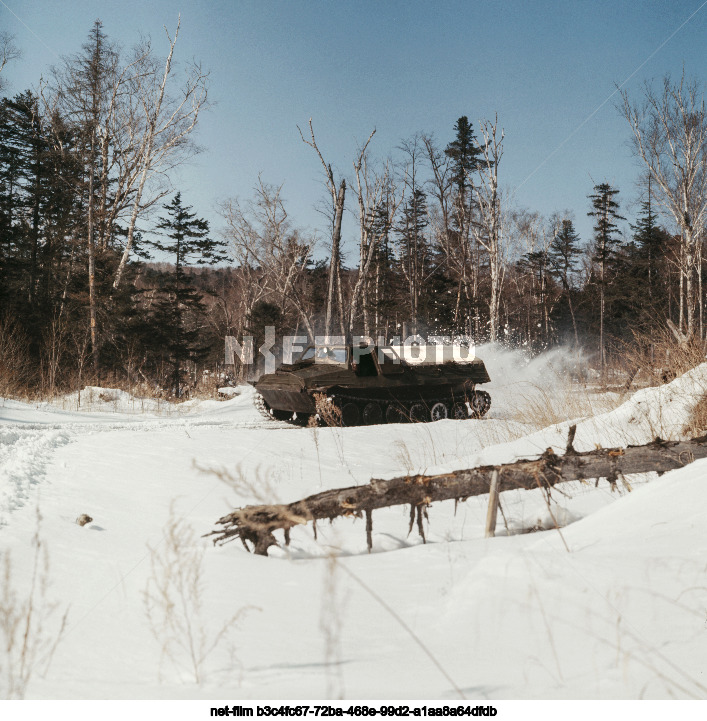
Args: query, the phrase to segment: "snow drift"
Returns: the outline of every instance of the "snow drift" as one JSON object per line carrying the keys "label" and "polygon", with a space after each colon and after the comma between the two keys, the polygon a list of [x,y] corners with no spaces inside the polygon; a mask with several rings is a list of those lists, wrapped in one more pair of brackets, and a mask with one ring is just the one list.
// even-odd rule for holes
{"label": "snow drift", "polygon": [[[570,422],[577,422],[577,449],[680,437],[688,416],[707,391],[707,365],[700,366],[665,386],[638,391],[609,412],[569,419],[540,430],[511,418],[520,383],[552,395],[547,357],[528,364],[494,349],[478,349],[494,381],[494,418],[374,427],[301,429],[259,420],[247,389],[231,400],[181,404],[177,413],[137,408],[130,398],[99,399],[86,410],[6,401],[0,409],[0,550],[12,558],[11,588],[22,599],[30,589],[37,504],[43,515],[40,533],[49,552],[48,587],[59,609],[69,608],[68,627],[46,676],[35,675],[26,695],[36,698],[320,698],[325,697],[402,698],[573,698],[703,697],[707,647],[703,644],[707,542],[702,521],[707,511],[706,462],[697,462],[661,477],[630,478],[633,491],[579,483],[564,484],[549,503],[539,491],[503,493],[497,538],[484,540],[485,497],[430,507],[427,545],[407,529],[407,511],[393,508],[374,514],[373,554],[367,555],[364,523],[348,518],[319,528],[316,542],[309,527],[294,529],[290,549],[271,550],[271,558],[253,557],[237,543],[214,549],[201,536],[231,507],[263,500],[290,501],[321,490],[387,476],[505,462],[564,447]],[[240,609],[251,608],[205,662],[198,685],[184,655],[166,656],[145,615],[144,592],[155,579],[154,553],[170,547],[164,530],[173,513],[194,532],[190,548],[203,555],[200,622],[209,638]],[[421,641],[446,671],[442,675],[416,643]],[[226,471],[235,481],[227,487],[210,471]],[[74,519],[85,512],[95,520],[81,528]]]}

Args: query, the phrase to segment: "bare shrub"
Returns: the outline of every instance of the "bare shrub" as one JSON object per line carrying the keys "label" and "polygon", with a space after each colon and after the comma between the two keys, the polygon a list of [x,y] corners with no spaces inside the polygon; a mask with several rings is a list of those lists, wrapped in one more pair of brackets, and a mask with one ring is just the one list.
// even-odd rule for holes
{"label": "bare shrub", "polygon": [[16,323],[8,315],[0,316],[0,395],[7,396],[25,396],[29,394],[33,383],[35,374],[28,351],[28,341],[25,335]]}
{"label": "bare shrub", "polygon": [[642,386],[653,386],[668,382],[706,361],[704,342],[696,338],[679,342],[670,329],[666,328],[647,334],[634,333],[632,341],[619,346],[613,366],[626,376],[626,391],[632,384]]}
{"label": "bare shrub", "polygon": [[225,646],[233,662],[237,662],[232,636],[239,622],[249,607],[241,608],[215,631],[211,629],[203,607],[205,586],[204,579],[204,563],[205,547],[198,540],[191,526],[183,519],[176,517],[173,506],[164,533],[163,542],[155,548],[149,547],[152,572],[144,592],[144,601],[147,617],[153,634],[161,646],[163,660],[167,657],[178,670],[188,669],[193,675],[194,682],[199,685],[205,680],[206,672],[205,665],[207,660],[218,647]]}
{"label": "bare shrub", "polygon": [[240,464],[236,466],[233,473],[223,468],[218,469],[200,466],[198,463],[194,463],[194,467],[201,472],[213,475],[231,489],[240,499],[247,498],[260,504],[266,504],[279,503],[279,495],[276,489],[276,484],[279,479],[275,475],[271,481],[272,471],[268,467],[264,470],[259,467],[255,469],[253,479],[245,472]]}
{"label": "bare shrub", "polygon": [[407,476],[411,475],[415,467],[415,465],[410,454],[410,450],[407,445],[402,439],[394,441],[393,446],[395,450],[395,456],[396,461],[405,471]]}
{"label": "bare shrub", "polygon": [[49,598],[49,560],[47,550],[39,535],[41,517],[38,511],[36,530],[32,540],[34,553],[30,591],[25,595],[15,589],[12,560],[9,551],[0,553],[0,565],[2,576],[0,587],[0,698],[11,699],[24,699],[29,684],[35,673],[46,674],[55,651],[65,631],[68,610],[61,615],[59,611],[59,604]]}

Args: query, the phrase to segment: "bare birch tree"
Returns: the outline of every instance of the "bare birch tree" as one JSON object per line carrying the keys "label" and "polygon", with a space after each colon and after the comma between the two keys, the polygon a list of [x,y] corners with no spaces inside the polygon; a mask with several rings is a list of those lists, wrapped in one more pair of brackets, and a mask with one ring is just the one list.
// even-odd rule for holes
{"label": "bare birch tree", "polygon": [[402,217],[396,229],[399,239],[396,253],[399,267],[405,279],[408,291],[410,318],[413,334],[417,334],[417,328],[420,300],[429,252],[425,235],[425,229],[429,222],[426,199],[419,174],[420,159],[424,152],[423,138],[419,135],[414,135],[411,139],[402,141],[400,148],[406,155],[405,176],[406,195],[408,199],[402,211]]}
{"label": "bare birch tree", "polygon": [[[445,265],[457,283],[457,296],[455,308],[454,323],[458,322],[459,318],[462,294],[468,291],[468,263],[469,259],[468,244],[459,242],[459,234],[453,231],[453,221],[457,218],[458,208],[453,195],[454,181],[449,157],[438,148],[433,137],[429,135],[423,135],[423,141],[429,165],[432,175],[428,182],[430,193],[435,202],[430,211],[430,220],[435,242],[444,255]],[[472,297],[476,298],[476,288],[472,286]]]}
{"label": "bare birch tree", "polygon": [[9,33],[4,31],[0,31],[0,92],[5,91],[5,82],[2,73],[7,63],[17,59],[21,57],[21,53],[14,41],[14,36]]}
{"label": "bare birch tree", "polygon": [[[685,303],[687,336],[691,337],[695,331],[695,276],[698,271],[698,245],[707,216],[707,115],[701,88],[697,81],[686,79],[684,71],[678,83],[665,76],[661,91],[656,91],[647,84],[644,89],[644,102],[640,105],[632,104],[627,91],[620,91],[624,103],[618,108],[628,122],[633,133],[633,151],[644,165],[651,179],[654,196],[665,214],[673,219],[681,235],[681,284],[680,301]],[[681,330],[683,325],[681,312]]]}
{"label": "bare birch tree", "polygon": [[58,113],[78,130],[80,139],[79,150],[83,167],[83,187],[79,190],[86,196],[86,238],[89,297],[89,315],[92,361],[94,373],[98,374],[99,366],[96,275],[96,231],[103,219],[97,218],[98,208],[97,197],[104,197],[104,192],[100,190],[101,183],[106,190],[108,181],[102,149],[108,142],[109,133],[101,134],[101,129],[110,126],[115,109],[116,87],[120,82],[118,51],[106,38],[100,21],[96,20],[81,54],[65,59],[62,66],[54,71],[55,84],[53,96],[48,103],[50,116]]}
{"label": "bare birch tree", "polygon": [[498,181],[498,169],[503,153],[504,132],[502,128],[499,135],[497,116],[493,122],[481,121],[481,130],[484,142],[481,147],[482,153],[477,171],[479,180],[476,196],[479,212],[479,222],[471,224],[473,233],[479,245],[484,248],[488,256],[490,281],[489,318],[489,336],[492,343],[498,339],[501,293],[504,277],[504,232]]}
{"label": "bare birch tree", "polygon": [[291,226],[281,196],[282,187],[268,185],[259,178],[254,199],[243,205],[236,199],[228,201],[222,205],[221,212],[226,221],[225,238],[230,241],[236,259],[241,269],[248,277],[251,296],[247,313],[251,312],[255,303],[269,294],[276,299],[283,315],[289,309],[294,310],[313,341],[315,334],[307,294],[303,292],[308,263],[316,243],[316,236],[305,237]]}
{"label": "bare birch tree", "polygon": [[[368,307],[368,281],[372,261],[386,228],[391,229],[399,205],[403,200],[404,192],[398,195],[395,176],[391,161],[386,161],[381,170],[375,170],[369,163],[367,148],[376,130],[374,130],[360,150],[357,160],[353,163],[356,185],[359,216],[359,266],[357,278],[351,293],[348,318],[348,335],[353,333],[359,306]],[[370,330],[367,315],[364,311],[364,334],[368,335]],[[383,223],[378,222],[382,211],[386,216]]]}
{"label": "bare birch tree", "polygon": [[340,249],[342,224],[345,201],[346,183],[345,179],[341,178],[338,188],[334,178],[332,166],[326,163],[316,142],[311,117],[309,121],[310,140],[306,139],[298,125],[298,129],[303,142],[314,149],[321,162],[325,172],[326,185],[332,199],[332,214],[331,255],[328,279],[326,312],[325,317],[325,336],[330,336],[333,316],[333,304],[335,285],[338,289],[339,300],[340,330],[344,333],[343,304],[341,281],[341,256]]}
{"label": "bare birch tree", "polygon": [[188,155],[198,149],[190,142],[190,136],[197,124],[200,114],[207,106],[207,74],[197,62],[190,67],[183,85],[179,88],[174,88],[177,82],[173,69],[173,58],[181,23],[180,17],[173,37],[165,27],[168,44],[168,52],[161,72],[149,53],[149,49],[136,51],[137,58],[146,58],[150,65],[148,70],[133,76],[132,103],[126,107],[128,125],[133,129],[130,148],[134,150],[128,161],[129,173],[129,187],[133,190],[132,205],[128,227],[127,241],[115,274],[113,289],[118,288],[133,246],[135,229],[138,217],[153,206],[171,190],[160,182],[172,168],[185,161]]}

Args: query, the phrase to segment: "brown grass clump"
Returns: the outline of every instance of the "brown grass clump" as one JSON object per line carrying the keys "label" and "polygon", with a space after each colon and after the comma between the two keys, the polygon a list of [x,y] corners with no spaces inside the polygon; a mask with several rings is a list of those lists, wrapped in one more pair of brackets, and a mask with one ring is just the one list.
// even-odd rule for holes
{"label": "brown grass clump", "polygon": [[316,412],[323,424],[327,426],[334,426],[339,427],[342,425],[341,410],[329,399],[325,393],[315,393],[314,395]]}
{"label": "brown grass clump", "polygon": [[631,385],[640,387],[660,385],[671,381],[688,371],[705,362],[707,349],[704,342],[698,338],[679,342],[667,327],[665,329],[649,334],[634,333],[633,339],[618,349],[617,357],[620,359],[616,365],[626,377],[626,391]]}
{"label": "brown grass clump", "polygon": [[707,394],[706,392],[694,407],[693,407],[689,418],[683,427],[681,432],[685,437],[696,438],[703,436],[707,434]]}

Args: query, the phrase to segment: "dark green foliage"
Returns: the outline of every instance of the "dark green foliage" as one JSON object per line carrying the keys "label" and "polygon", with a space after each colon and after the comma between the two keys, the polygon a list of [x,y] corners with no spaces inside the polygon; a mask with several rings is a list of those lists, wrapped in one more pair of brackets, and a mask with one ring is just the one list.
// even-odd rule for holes
{"label": "dark green foliage", "polygon": [[[625,325],[642,333],[649,333],[665,324],[669,273],[667,254],[670,249],[672,239],[668,233],[657,225],[657,219],[652,209],[649,187],[649,198],[641,204],[641,212],[635,224],[630,225],[633,232],[632,240],[624,245],[617,257],[615,264],[616,274],[615,292],[611,293],[613,297],[612,315],[622,317],[625,321]],[[619,336],[626,339],[628,334],[618,332]]]}
{"label": "dark green foliage", "polygon": [[426,195],[420,188],[416,188],[411,197],[403,206],[400,219],[395,229],[401,264],[404,266],[406,275],[410,277],[414,277],[418,269],[423,269],[430,251],[426,235],[429,224],[429,220]]}
{"label": "dark green foliage", "polygon": [[587,214],[595,218],[594,232],[595,236],[595,247],[593,256],[594,260],[603,270],[612,259],[619,241],[616,235],[618,227],[614,221],[626,219],[618,213],[619,204],[614,197],[620,192],[605,182],[594,186],[594,193],[589,196],[593,209]]}
{"label": "dark green foliage", "polygon": [[165,362],[172,366],[170,385],[176,398],[183,395],[183,371],[188,360],[197,363],[206,357],[209,349],[201,343],[200,328],[206,308],[203,299],[203,293],[193,287],[192,277],[185,272],[186,267],[198,265],[212,265],[226,260],[221,242],[210,239],[208,223],[191,212],[191,207],[182,205],[181,194],[177,193],[170,204],[163,206],[168,215],[160,219],[157,228],[163,231],[162,240],[149,241],[153,248],[168,255],[172,261],[174,269],[168,281],[160,290],[160,296],[152,311],[153,347],[159,349]]}
{"label": "dark green foliage", "polygon": [[652,209],[649,184],[648,199],[641,204],[641,214],[638,218],[635,225],[630,225],[633,232],[633,242],[629,249],[629,253],[635,277],[643,283],[650,302],[657,301],[665,294],[665,277],[662,273],[665,253],[671,237],[665,231],[657,225],[657,218]]}
{"label": "dark green foliage", "polygon": [[268,326],[274,328],[276,333],[282,333],[282,312],[279,306],[266,301],[258,301],[253,307],[247,318],[247,323],[245,327],[245,332],[253,336],[256,347],[259,347],[265,340],[265,330]]}
{"label": "dark green foliage", "polygon": [[470,123],[467,116],[461,116],[455,124],[454,129],[457,137],[446,146],[445,153],[452,161],[453,181],[460,197],[465,197],[466,191],[471,185],[470,176],[477,169],[482,149],[477,144],[472,123]]}
{"label": "dark green foliage", "polygon": [[578,269],[579,261],[583,253],[579,245],[580,239],[576,232],[572,221],[565,219],[562,223],[561,229],[554,238],[550,246],[548,254],[551,270],[561,282],[566,291],[573,285],[573,277]]}
{"label": "dark green foliage", "polygon": [[550,271],[556,280],[560,283],[562,290],[553,314],[558,333],[558,339],[566,343],[571,337],[575,345],[579,345],[579,335],[575,310],[576,298],[575,278],[583,251],[579,245],[580,239],[571,220],[563,219],[560,230],[553,239],[549,249],[548,256]]}
{"label": "dark green foliage", "polygon": [[[593,209],[587,215],[595,217],[594,234],[594,250],[592,258],[597,267],[594,276],[599,289],[599,346],[600,364],[603,372],[606,362],[606,350],[604,333],[605,329],[605,318],[607,314],[607,286],[611,284],[618,273],[618,259],[616,254],[619,241],[616,235],[618,227],[614,221],[625,219],[618,212],[619,206],[614,197],[620,192],[605,182],[594,186],[594,193],[589,196]],[[615,315],[621,319],[622,312],[617,306]],[[609,301],[613,300],[610,294]]]}

